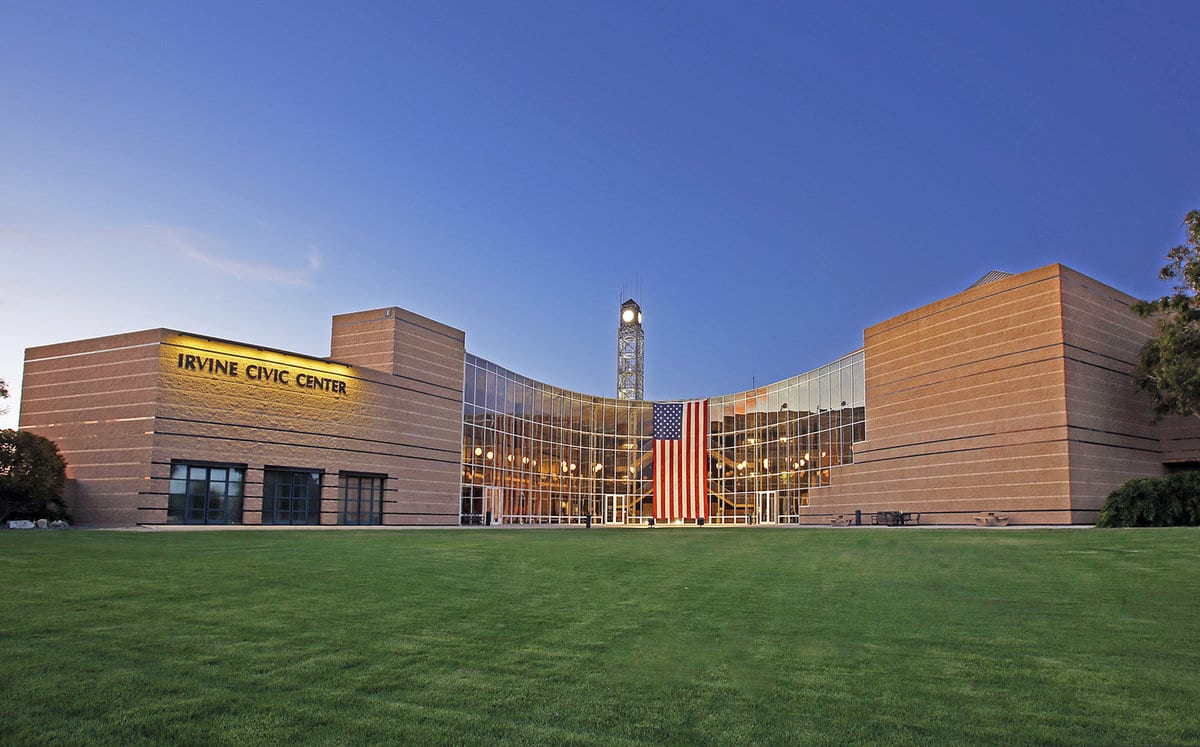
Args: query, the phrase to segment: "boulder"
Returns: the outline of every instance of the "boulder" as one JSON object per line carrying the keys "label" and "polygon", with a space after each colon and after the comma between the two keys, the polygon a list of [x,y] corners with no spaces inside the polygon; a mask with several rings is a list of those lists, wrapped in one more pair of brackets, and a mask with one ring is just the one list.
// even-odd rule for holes
{"label": "boulder", "polygon": [[7,523],[10,529],[31,529],[35,528],[34,522],[27,520],[11,520]]}

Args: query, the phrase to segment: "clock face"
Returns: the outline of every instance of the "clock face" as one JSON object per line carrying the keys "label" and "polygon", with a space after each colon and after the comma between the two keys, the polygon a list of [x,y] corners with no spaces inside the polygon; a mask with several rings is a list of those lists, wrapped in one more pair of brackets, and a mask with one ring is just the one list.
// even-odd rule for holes
{"label": "clock face", "polygon": [[624,309],[621,316],[622,321],[628,323],[634,321],[635,312],[631,309]]}
{"label": "clock face", "polygon": [[639,311],[637,314],[637,321],[640,325],[642,322],[642,313]]}

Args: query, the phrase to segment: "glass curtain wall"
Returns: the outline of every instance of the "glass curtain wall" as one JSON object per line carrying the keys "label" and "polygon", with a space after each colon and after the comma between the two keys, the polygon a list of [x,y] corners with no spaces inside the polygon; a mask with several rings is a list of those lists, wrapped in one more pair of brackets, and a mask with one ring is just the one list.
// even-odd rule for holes
{"label": "glass curtain wall", "polygon": [[792,378],[749,391],[710,399],[710,522],[732,524],[775,523],[800,523],[802,510],[808,503],[809,490],[834,483],[838,467],[853,462],[853,444],[865,439],[865,383],[862,351],[857,351],[830,364]]}
{"label": "glass curtain wall", "polygon": [[639,523],[652,516],[651,487],[651,403],[592,397],[543,384],[468,354],[465,367],[462,523],[482,523],[489,514],[499,523],[582,523],[590,519],[596,522]]}
{"label": "glass curtain wall", "polygon": [[[640,524],[654,516],[653,494],[652,403],[590,396],[543,384],[468,353],[464,373],[464,411],[461,523],[577,523]],[[852,462],[852,445],[865,437],[863,359],[860,350],[820,369],[748,392],[710,399],[710,517],[716,524],[798,523],[810,489],[832,483],[838,466]]]}

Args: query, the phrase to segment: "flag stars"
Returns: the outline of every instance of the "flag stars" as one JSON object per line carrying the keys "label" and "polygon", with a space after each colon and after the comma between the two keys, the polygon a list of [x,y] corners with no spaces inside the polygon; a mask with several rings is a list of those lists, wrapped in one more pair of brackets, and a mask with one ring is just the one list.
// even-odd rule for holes
{"label": "flag stars", "polygon": [[682,426],[684,405],[680,403],[654,403],[653,408],[653,437],[657,440],[677,440],[682,438]]}

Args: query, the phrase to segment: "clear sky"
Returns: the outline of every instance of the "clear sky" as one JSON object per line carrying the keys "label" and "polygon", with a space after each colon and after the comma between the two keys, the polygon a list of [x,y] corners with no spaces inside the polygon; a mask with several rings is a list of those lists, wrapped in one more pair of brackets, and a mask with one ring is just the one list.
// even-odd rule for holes
{"label": "clear sky", "polygon": [[15,390],[0,426],[15,426],[24,347],[164,326],[319,356],[328,355],[331,314],[396,304],[467,331],[467,350],[537,379],[592,394],[615,394],[615,340],[619,301],[635,292],[645,311],[648,399],[728,394],[809,370],[861,346],[863,328],[963,289],[992,268],[1018,272],[1058,261],[1140,297],[1166,291],[1155,277],[1188,209],[1200,208],[1200,2],[615,2],[74,2],[0,0],[0,370]]}

